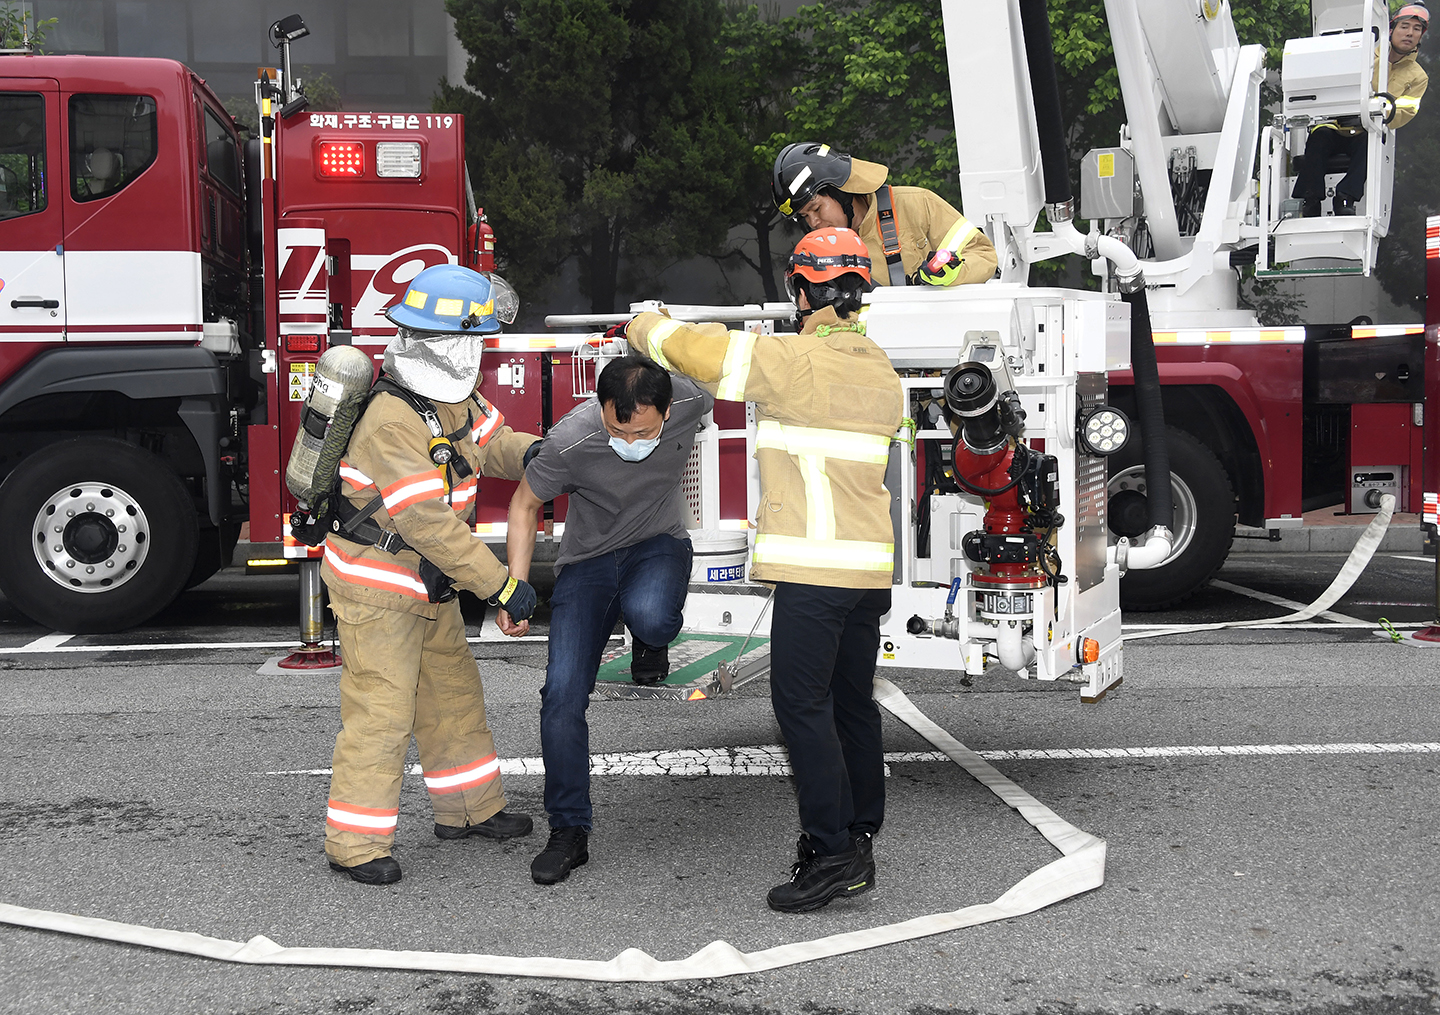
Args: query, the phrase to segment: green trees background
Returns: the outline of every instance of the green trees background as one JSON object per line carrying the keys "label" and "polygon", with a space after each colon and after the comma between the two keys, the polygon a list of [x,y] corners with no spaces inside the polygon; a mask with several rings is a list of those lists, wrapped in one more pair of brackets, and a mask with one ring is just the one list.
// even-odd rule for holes
{"label": "green trees background", "polygon": [[[770,166],[781,147],[794,140],[819,140],[891,167],[892,181],[930,187],[959,207],[958,159],[939,5],[930,0],[832,0],[800,6],[792,17],[739,0],[446,0],[470,59],[465,81],[442,84],[435,108],[467,116],[467,156],[474,185],[499,237],[500,268],[533,304],[572,259],[593,312],[609,312],[653,291],[654,272],[696,256],[753,274],[766,299],[777,299],[784,260],[799,231],[777,217],[769,195]],[[1124,116],[1102,0],[1048,0],[1072,165],[1091,147],[1115,145]],[[1440,114],[1422,115],[1402,133],[1391,239],[1382,245],[1379,275],[1392,299],[1418,307],[1424,292],[1424,228],[1411,228],[1440,203]],[[1232,0],[1232,14],[1241,42],[1266,45],[1268,66],[1277,74],[1284,40],[1309,34],[1309,0]]]}

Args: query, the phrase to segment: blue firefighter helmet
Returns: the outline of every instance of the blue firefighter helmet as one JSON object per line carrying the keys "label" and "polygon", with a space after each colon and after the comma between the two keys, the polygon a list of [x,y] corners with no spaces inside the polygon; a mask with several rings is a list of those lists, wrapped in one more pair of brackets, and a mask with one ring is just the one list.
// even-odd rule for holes
{"label": "blue firefighter helmet", "polygon": [[397,326],[431,333],[493,333],[502,330],[496,305],[498,297],[503,295],[487,276],[458,265],[447,264],[425,268],[414,277],[400,301],[386,311],[386,317]]}

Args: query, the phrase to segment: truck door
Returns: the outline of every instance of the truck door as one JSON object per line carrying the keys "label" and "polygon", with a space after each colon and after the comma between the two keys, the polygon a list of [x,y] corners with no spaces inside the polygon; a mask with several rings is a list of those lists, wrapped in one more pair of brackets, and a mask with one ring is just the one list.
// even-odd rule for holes
{"label": "truck door", "polygon": [[63,231],[59,145],[63,144],[58,83],[52,79],[0,78],[0,383],[48,343],[64,342],[66,322],[64,266],[62,253]]}

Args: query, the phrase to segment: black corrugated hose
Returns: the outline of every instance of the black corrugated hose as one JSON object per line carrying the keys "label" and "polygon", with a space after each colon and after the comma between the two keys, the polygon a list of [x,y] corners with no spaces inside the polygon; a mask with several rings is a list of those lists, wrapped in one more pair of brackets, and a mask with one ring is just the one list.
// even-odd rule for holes
{"label": "black corrugated hose", "polygon": [[[1160,382],[1143,276],[1133,281],[1135,292],[1122,292],[1122,298],[1131,308],[1131,356],[1139,425],[1143,441],[1143,457],[1147,478],[1148,521],[1151,527],[1160,526],[1169,530],[1173,524],[1173,501]],[[1072,201],[1064,133],[1046,0],[1018,0],[1040,145],[1046,204],[1054,207]],[[1131,287],[1122,281],[1122,290]]]}
{"label": "black corrugated hose", "polygon": [[1045,0],[1020,0],[1020,13],[1040,145],[1046,200],[1051,205],[1062,204],[1072,199],[1058,88],[1047,9]]}
{"label": "black corrugated hose", "polygon": [[[1147,479],[1148,520],[1151,527],[1162,526],[1169,531],[1173,525],[1173,501],[1164,416],[1157,359],[1150,322],[1146,289],[1142,283],[1134,292],[1122,293],[1122,300],[1131,306],[1131,356],[1138,421],[1143,442],[1143,457]],[[1153,481],[1158,477],[1165,477],[1163,482]]]}

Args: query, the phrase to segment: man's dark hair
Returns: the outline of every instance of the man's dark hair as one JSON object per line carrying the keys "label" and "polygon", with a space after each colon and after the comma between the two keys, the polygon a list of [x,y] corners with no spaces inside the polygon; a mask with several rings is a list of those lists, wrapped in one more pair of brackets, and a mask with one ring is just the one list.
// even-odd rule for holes
{"label": "man's dark hair", "polygon": [[817,194],[833,198],[839,203],[846,217],[847,225],[853,228],[854,216],[854,196],[831,185],[824,185],[817,189]]}
{"label": "man's dark hair", "polygon": [[863,295],[872,288],[858,273],[847,272],[835,278],[819,282],[814,282],[797,273],[793,278],[795,282],[804,292],[811,308],[817,310],[827,306],[833,307],[838,317],[843,320],[849,318],[861,309]]}
{"label": "man's dark hair", "polygon": [[663,416],[669,409],[673,396],[672,383],[669,373],[655,361],[638,353],[632,353],[608,364],[601,373],[597,385],[597,397],[600,404],[612,403],[617,421],[621,423],[629,422],[638,405],[651,405]]}

